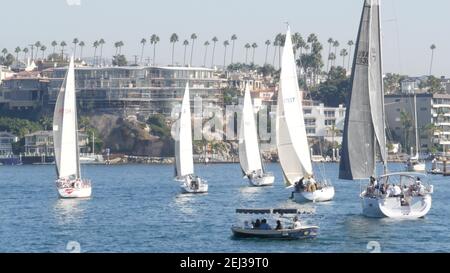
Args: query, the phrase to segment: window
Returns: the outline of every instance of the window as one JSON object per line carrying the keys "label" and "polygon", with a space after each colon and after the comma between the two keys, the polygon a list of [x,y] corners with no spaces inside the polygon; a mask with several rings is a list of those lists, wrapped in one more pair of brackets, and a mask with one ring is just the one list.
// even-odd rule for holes
{"label": "window", "polygon": [[399,108],[397,108],[396,111],[399,112],[402,110]]}
{"label": "window", "polygon": [[325,126],[331,126],[335,125],[335,120],[325,120]]}
{"label": "window", "polygon": [[326,117],[330,118],[331,117],[335,117],[335,112],[333,111],[326,111],[324,112],[325,116]]}
{"label": "window", "polygon": [[402,100],[400,99],[395,99],[395,102],[400,102]]}
{"label": "window", "polygon": [[309,135],[316,134],[316,132],[315,128],[306,128],[306,133]]}
{"label": "window", "polygon": [[429,110],[425,107],[423,107],[419,109],[421,110],[419,111],[425,111]]}
{"label": "window", "polygon": [[312,112],[312,110],[310,109],[304,109],[304,114],[311,114]]}
{"label": "window", "polygon": [[305,119],[305,125],[308,126],[315,126],[316,124],[316,120],[314,119]]}

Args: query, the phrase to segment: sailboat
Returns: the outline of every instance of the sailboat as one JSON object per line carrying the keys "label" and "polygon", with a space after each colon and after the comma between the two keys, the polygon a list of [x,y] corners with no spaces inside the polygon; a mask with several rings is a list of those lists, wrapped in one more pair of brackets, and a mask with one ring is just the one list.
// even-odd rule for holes
{"label": "sailboat", "polygon": [[56,102],[53,119],[53,134],[56,169],[57,178],[56,183],[57,189],[60,197],[65,198],[79,198],[91,196],[91,180],[81,178],[80,165],[80,159],[78,143],[78,135],[77,112],[75,86],[74,59],[72,55],[64,83],[61,88]]}
{"label": "sailboat", "polygon": [[204,193],[208,191],[208,186],[207,181],[202,179],[194,174],[193,150],[192,145],[191,116],[189,88],[189,84],[187,82],[184,95],[182,102],[179,122],[179,126],[177,129],[177,136],[175,140],[175,180],[181,182],[181,189],[183,193]]}
{"label": "sailboat", "polygon": [[412,154],[407,163],[407,169],[408,171],[417,172],[425,172],[426,170],[426,166],[425,162],[421,161],[419,157],[419,150],[420,152],[419,143],[418,127],[417,114],[417,97],[415,93],[414,95],[414,110],[415,130],[415,150],[416,152],[414,156]]}
{"label": "sailboat", "polygon": [[[389,173],[387,169],[387,156],[385,124],[384,91],[382,76],[382,66],[380,20],[380,7],[379,0],[365,0],[364,4],[354,56],[352,76],[352,89],[349,103],[347,107],[340,167],[339,178],[347,180],[358,180],[369,179],[369,185],[360,195],[362,202],[363,215],[374,218],[388,217],[402,219],[413,219],[425,216],[431,208],[433,186],[427,185],[423,174],[411,173]],[[383,174],[377,177],[376,158],[378,153],[383,165]]]}
{"label": "sailboat", "polygon": [[326,181],[315,181],[310,153],[305,126],[302,103],[298,83],[297,73],[291,38],[291,32],[289,26],[286,35],[285,44],[282,57],[282,61],[276,118],[276,143],[285,183],[289,187],[295,186],[295,190],[292,195],[296,202],[303,202],[307,201],[322,202],[332,200],[335,194],[334,187]]}
{"label": "sailboat", "polygon": [[247,177],[251,186],[269,186],[274,184],[274,177],[272,174],[265,171],[263,161],[260,152],[258,141],[257,129],[251,99],[249,87],[247,83],[245,91],[239,136],[239,157],[241,169],[244,177]]}

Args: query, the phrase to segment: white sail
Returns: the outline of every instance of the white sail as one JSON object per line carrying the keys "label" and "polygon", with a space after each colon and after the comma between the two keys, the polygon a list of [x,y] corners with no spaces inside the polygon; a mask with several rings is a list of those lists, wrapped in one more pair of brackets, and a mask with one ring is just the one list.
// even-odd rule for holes
{"label": "white sail", "polygon": [[254,171],[263,170],[262,165],[261,158],[258,141],[257,129],[253,110],[253,106],[251,100],[250,91],[247,83],[245,91],[243,107],[240,127],[239,138],[239,157],[242,170],[246,175]]}
{"label": "white sail", "polygon": [[179,122],[178,135],[178,139],[175,140],[176,171],[176,176],[181,177],[194,173],[193,154],[192,142],[191,121],[190,99],[189,92],[189,84],[187,83],[182,103],[180,117]]}
{"label": "white sail", "polygon": [[295,60],[292,45],[290,28],[288,28],[286,35],[285,44],[282,57],[282,61],[279,90],[278,91],[278,101],[277,112],[276,135],[278,154],[285,181],[288,186],[292,185],[299,179],[313,174],[311,159],[304,122],[304,118],[297,76]]}
{"label": "white sail", "polygon": [[61,88],[56,102],[53,119],[53,126],[54,148],[56,165],[58,178],[80,178],[79,155],[77,125],[77,112],[75,87],[74,62],[72,56],[65,80]]}

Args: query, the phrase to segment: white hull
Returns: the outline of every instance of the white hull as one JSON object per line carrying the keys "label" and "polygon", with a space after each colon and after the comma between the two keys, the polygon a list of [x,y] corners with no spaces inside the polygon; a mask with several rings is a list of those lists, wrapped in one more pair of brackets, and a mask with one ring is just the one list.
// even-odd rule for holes
{"label": "white hull", "polygon": [[417,163],[415,164],[407,164],[407,167],[408,171],[413,172],[425,172],[426,170],[426,164],[424,163]]}
{"label": "white hull", "polygon": [[187,182],[185,179],[183,184],[181,184],[181,189],[182,193],[189,193],[193,194],[198,193],[204,193],[208,192],[208,183],[207,185],[206,181],[202,180],[199,178],[198,186],[197,187],[193,187],[191,186],[192,184]]}
{"label": "white hull", "polygon": [[335,190],[333,186],[328,186],[319,190],[313,191],[315,192],[299,191],[301,192],[295,191],[293,193],[293,197],[294,201],[298,203],[311,202],[325,202],[330,201],[334,198],[335,192]]}
{"label": "white hull", "polygon": [[404,206],[401,205],[401,198],[399,197],[378,198],[370,197],[362,197],[363,215],[367,217],[374,218],[383,218],[385,217],[397,219],[415,219],[424,217],[428,213],[431,208],[432,203],[432,199],[430,194],[426,194],[428,195],[422,196],[412,197],[410,201],[410,205]]}
{"label": "white hull", "polygon": [[269,186],[273,185],[275,179],[273,175],[267,175],[262,177],[249,179],[249,182],[250,186],[258,187]]}
{"label": "white hull", "polygon": [[62,182],[58,180],[56,183],[57,183],[57,189],[58,193],[61,198],[85,198],[90,197],[92,193],[92,189],[90,181],[76,181]]}

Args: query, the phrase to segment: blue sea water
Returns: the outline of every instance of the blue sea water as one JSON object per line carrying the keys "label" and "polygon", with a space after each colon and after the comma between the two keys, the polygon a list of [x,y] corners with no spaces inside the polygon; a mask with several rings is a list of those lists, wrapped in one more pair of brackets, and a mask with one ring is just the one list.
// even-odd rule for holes
{"label": "blue sea water", "polygon": [[[214,164],[209,165],[196,165],[196,172],[209,181],[209,193],[201,195],[181,195],[178,183],[173,180],[173,165],[124,165],[112,166],[94,165],[82,166],[82,174],[93,181],[93,197],[85,200],[64,200],[58,198],[54,184],[55,174],[54,166],[0,166],[0,252],[68,252],[73,241],[84,252],[275,252],[369,252],[368,243],[373,241],[380,246],[381,252],[450,252],[450,192],[449,179],[441,176],[431,176],[435,190],[432,209],[425,218],[413,221],[401,221],[389,219],[370,219],[362,216],[359,195],[361,186],[359,182],[337,180],[338,164],[326,164],[316,165],[317,172],[332,181],[336,189],[335,201],[327,203],[299,205],[289,200],[290,190],[283,187],[279,164],[269,164],[267,168],[277,176],[275,186],[263,188],[250,188],[242,177],[238,164]],[[317,239],[304,241],[239,240],[233,238],[230,228],[236,220],[235,208],[270,208],[274,207],[292,207],[315,211],[314,215],[306,217],[302,221],[321,226]],[[390,168],[400,170],[403,166],[395,163]]]}

